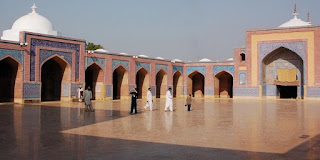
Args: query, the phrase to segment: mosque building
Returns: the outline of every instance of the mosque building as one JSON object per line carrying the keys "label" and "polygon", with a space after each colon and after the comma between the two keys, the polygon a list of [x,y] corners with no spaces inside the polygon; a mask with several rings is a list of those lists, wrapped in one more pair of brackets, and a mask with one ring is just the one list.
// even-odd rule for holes
{"label": "mosque building", "polygon": [[78,86],[91,86],[95,100],[129,99],[128,91],[132,88],[138,88],[139,98],[146,98],[147,88],[152,88],[153,95],[159,98],[163,98],[168,87],[173,88],[173,97],[182,97],[191,93],[194,97],[215,98],[273,98],[320,99],[320,67],[316,67],[316,62],[320,60],[320,26],[306,22],[298,18],[296,8],[292,19],[276,28],[250,30],[246,32],[246,47],[234,49],[234,57],[224,61],[216,61],[205,58],[197,62],[184,62],[178,59],[168,60],[161,57],[152,58],[145,55],[130,55],[126,53],[113,53],[103,49],[92,51],[86,51],[86,40],[60,36],[58,31],[54,30],[52,23],[46,18],[38,14],[34,5],[31,12],[15,21],[11,29],[3,31],[0,43],[0,102],[15,102],[19,103],[62,100],[63,101],[71,101],[77,94]]}

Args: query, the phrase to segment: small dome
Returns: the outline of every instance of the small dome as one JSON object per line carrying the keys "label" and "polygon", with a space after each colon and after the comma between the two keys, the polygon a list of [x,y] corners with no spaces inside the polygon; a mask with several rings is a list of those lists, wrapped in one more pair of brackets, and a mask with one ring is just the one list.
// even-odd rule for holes
{"label": "small dome", "polygon": [[[297,16],[300,15],[297,12],[297,8],[296,3],[294,7],[294,12],[293,14],[294,18],[283,24],[278,27],[281,28],[296,27],[306,26],[310,26],[311,24],[310,22],[306,22],[300,19],[299,20]],[[309,15],[308,13],[308,17],[309,19]]]}
{"label": "small dome", "polygon": [[11,29],[3,31],[3,36],[0,38],[6,40],[19,41],[19,37],[20,31],[25,31],[38,33],[45,34],[54,35],[58,35],[58,32],[53,30],[53,26],[51,22],[46,18],[40,15],[36,12],[36,8],[38,8],[34,5],[30,8],[32,8],[32,12],[16,20],[13,24]]}
{"label": "small dome", "polygon": [[154,58],[164,60],[164,58],[160,57],[156,57]]}
{"label": "small dome", "polygon": [[182,60],[178,59],[173,59],[173,61],[180,62],[182,62]]}
{"label": "small dome", "polygon": [[144,55],[137,55],[140,57],[148,58],[148,56]]}
{"label": "small dome", "polygon": [[118,54],[122,55],[127,55],[129,54],[125,53],[124,54],[123,52]]}
{"label": "small dome", "polygon": [[210,62],[211,60],[207,58],[206,58],[199,60],[199,62]]}
{"label": "small dome", "polygon": [[233,61],[234,59],[233,58],[229,58],[229,59],[226,60],[228,61]]}
{"label": "small dome", "polygon": [[110,52],[104,49],[96,49],[95,52],[108,53]]}

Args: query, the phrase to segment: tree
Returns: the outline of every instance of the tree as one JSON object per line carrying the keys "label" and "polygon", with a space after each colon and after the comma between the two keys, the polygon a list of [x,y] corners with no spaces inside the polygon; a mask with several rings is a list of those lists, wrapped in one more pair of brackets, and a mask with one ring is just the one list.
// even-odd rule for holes
{"label": "tree", "polygon": [[104,49],[104,47],[99,44],[96,45],[96,44],[89,42],[86,46],[86,50],[93,50],[100,49]]}

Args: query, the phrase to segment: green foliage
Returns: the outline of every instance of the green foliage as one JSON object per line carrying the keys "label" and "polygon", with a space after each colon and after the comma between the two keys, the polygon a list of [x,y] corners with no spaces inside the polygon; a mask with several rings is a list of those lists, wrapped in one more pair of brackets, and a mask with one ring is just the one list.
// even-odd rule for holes
{"label": "green foliage", "polygon": [[99,44],[96,45],[96,44],[89,42],[86,47],[86,50],[93,50],[100,49],[104,49],[104,47]]}

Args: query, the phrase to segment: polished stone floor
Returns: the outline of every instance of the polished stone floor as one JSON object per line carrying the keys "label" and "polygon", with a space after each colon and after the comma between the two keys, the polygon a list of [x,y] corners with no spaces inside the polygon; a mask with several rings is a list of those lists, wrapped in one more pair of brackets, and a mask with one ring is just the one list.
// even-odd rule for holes
{"label": "polished stone floor", "polygon": [[101,101],[93,102],[97,112],[84,112],[84,107],[82,103],[72,102],[49,102],[37,104],[0,104],[0,159],[115,159],[238,159],[320,159],[320,101],[270,100],[197,99],[193,101],[192,111],[188,112],[183,99],[174,99],[174,112],[164,112],[164,99],[156,99],[155,104],[156,108],[153,112],[143,110],[144,101],[138,101],[139,114],[129,115],[129,107],[130,101]]}

